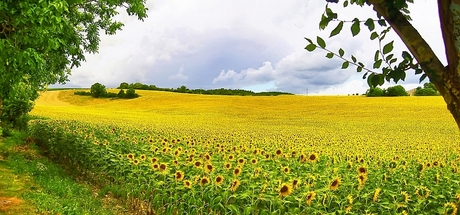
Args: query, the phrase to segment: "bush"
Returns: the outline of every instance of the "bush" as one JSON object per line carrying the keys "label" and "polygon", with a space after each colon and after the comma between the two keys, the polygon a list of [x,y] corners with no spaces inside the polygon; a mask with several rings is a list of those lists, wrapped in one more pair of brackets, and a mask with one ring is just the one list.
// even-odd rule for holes
{"label": "bush", "polygon": [[400,85],[395,85],[397,86],[388,87],[385,92],[385,96],[407,96],[409,95],[406,91],[404,87]]}
{"label": "bush", "polygon": [[369,97],[379,97],[384,95],[384,91],[380,88],[378,87],[374,87],[376,88],[370,88],[370,89],[366,91],[366,96]]}
{"label": "bush", "polygon": [[118,98],[124,98],[125,96],[125,91],[122,89],[121,88],[117,95]]}
{"label": "bush", "polygon": [[430,88],[420,88],[415,91],[415,96],[436,96],[438,93],[434,89]]}
{"label": "bush", "polygon": [[124,99],[125,98],[136,98],[140,96],[136,93],[134,88],[129,88],[126,92]]}
{"label": "bush", "polygon": [[92,96],[95,98],[103,97],[107,92],[106,91],[106,87],[103,85],[99,83],[96,83],[91,86],[91,90],[90,91]]}

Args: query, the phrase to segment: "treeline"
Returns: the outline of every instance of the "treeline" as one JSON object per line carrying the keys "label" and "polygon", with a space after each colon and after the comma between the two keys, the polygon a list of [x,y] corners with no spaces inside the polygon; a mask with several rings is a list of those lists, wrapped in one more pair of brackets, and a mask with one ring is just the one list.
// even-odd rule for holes
{"label": "treeline", "polygon": [[[368,89],[365,94],[368,97],[381,97],[385,96],[389,97],[398,96],[409,96],[409,94],[404,87],[400,85],[395,85],[397,86],[388,87],[387,89],[383,88],[384,89],[377,87]],[[429,82],[424,84],[423,88],[421,87],[417,87],[414,93],[415,96],[434,96],[439,95],[439,94],[436,88],[432,83]]]}
{"label": "treeline", "polygon": [[107,92],[105,85],[103,85],[99,83],[96,83],[91,86],[90,91],[91,92],[83,91],[77,91],[73,93],[76,95],[91,96],[95,98],[112,98],[129,99],[136,98],[140,96],[134,91],[136,90],[132,88],[128,88],[125,93],[125,89],[119,89],[121,90],[117,93]]}
{"label": "treeline", "polygon": [[196,94],[219,95],[228,95],[251,96],[266,96],[289,95],[294,95],[286,92],[278,92],[274,91],[270,92],[262,92],[256,93],[252,91],[248,90],[238,89],[226,89],[222,88],[218,89],[189,89],[183,85],[177,88],[161,88],[154,85],[150,85],[144,84],[138,82],[129,84],[123,81],[117,89],[130,89],[148,90],[165,91],[183,93]]}

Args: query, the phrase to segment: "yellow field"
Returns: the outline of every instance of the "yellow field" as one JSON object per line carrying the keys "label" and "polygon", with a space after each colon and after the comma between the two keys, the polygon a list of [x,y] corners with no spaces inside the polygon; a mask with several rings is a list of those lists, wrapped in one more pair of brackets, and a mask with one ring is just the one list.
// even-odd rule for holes
{"label": "yellow field", "polygon": [[[460,194],[458,170],[460,137],[458,129],[441,97],[370,98],[353,96],[334,97],[296,96],[253,97],[196,95],[151,91],[137,91],[142,97],[132,100],[96,99],[73,95],[73,91],[54,91],[42,93],[31,114],[51,118],[59,121],[38,121],[32,124],[36,138],[46,142],[51,150],[57,150],[56,155],[93,171],[107,172],[116,182],[148,184],[159,199],[151,199],[143,190],[141,195],[157,210],[186,210],[190,205],[194,205],[191,214],[210,213],[206,210],[235,213],[266,213],[315,214],[340,213],[363,214],[370,213],[411,214],[456,213]],[[195,200],[191,202],[186,197],[170,200],[172,190]],[[235,208],[245,204],[244,212]]]}

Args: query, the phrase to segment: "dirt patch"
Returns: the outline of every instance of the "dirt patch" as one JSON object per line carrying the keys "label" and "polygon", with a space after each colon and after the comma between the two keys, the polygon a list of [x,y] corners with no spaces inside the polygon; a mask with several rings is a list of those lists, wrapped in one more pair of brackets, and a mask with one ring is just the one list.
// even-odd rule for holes
{"label": "dirt patch", "polygon": [[9,212],[13,212],[15,207],[19,206],[19,205],[24,201],[15,197],[6,197],[0,196],[0,212],[4,212],[2,213]]}

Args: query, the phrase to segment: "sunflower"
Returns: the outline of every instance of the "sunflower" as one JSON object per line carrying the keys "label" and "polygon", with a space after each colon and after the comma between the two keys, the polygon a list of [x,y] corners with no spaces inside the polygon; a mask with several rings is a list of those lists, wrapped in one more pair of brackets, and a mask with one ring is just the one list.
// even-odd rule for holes
{"label": "sunflower", "polygon": [[135,157],[134,156],[132,153],[128,153],[130,154],[127,154],[127,158],[131,160]]}
{"label": "sunflower", "polygon": [[283,197],[288,196],[292,191],[292,187],[289,185],[291,184],[283,183],[280,188],[279,191],[279,195]]}
{"label": "sunflower", "polygon": [[175,178],[177,181],[181,181],[184,177],[184,173],[181,171],[177,171],[175,174]]}
{"label": "sunflower", "polygon": [[174,156],[176,156],[176,157],[180,155],[181,151],[177,150],[174,151]]}
{"label": "sunflower", "polygon": [[293,189],[297,188],[298,184],[299,186],[299,181],[301,180],[297,179],[294,179],[292,182],[292,187]]}
{"label": "sunflower", "polygon": [[261,171],[261,168],[259,167],[255,169],[254,172],[254,177],[258,177]]}
{"label": "sunflower", "polygon": [[347,206],[345,209],[345,213],[348,213],[346,214],[350,213],[351,209],[352,211],[352,206]]}
{"label": "sunflower", "polygon": [[232,183],[231,184],[230,190],[234,192],[235,190],[236,192],[236,190],[239,186],[240,185],[240,181],[238,179],[234,179]]}
{"label": "sunflower", "polygon": [[135,159],[134,158],[133,163],[134,165],[138,165],[139,164],[139,160]]}
{"label": "sunflower", "polygon": [[317,194],[313,191],[311,191],[307,193],[306,198],[306,204],[310,206],[312,201],[313,201],[316,195]]}
{"label": "sunflower", "polygon": [[457,205],[454,203],[451,202],[447,203],[444,205],[445,209],[445,214],[457,215],[455,214],[457,214]]}
{"label": "sunflower", "polygon": [[318,159],[318,155],[315,153],[311,153],[309,157],[308,158],[309,161],[312,162],[316,162]]}
{"label": "sunflower", "polygon": [[201,168],[202,163],[199,161],[195,161],[194,164],[195,167],[197,168]]}
{"label": "sunflower", "polygon": [[240,165],[240,166],[245,164],[245,159],[243,158],[239,158],[238,161],[238,165]]}
{"label": "sunflower", "polygon": [[146,155],[141,155],[140,158],[143,162],[146,158]]}
{"label": "sunflower", "polygon": [[204,177],[200,179],[200,185],[203,186],[209,183],[210,183],[210,181],[208,177]]}
{"label": "sunflower", "polygon": [[211,157],[207,152],[204,156],[205,160],[210,161],[211,159]]}
{"label": "sunflower", "polygon": [[151,157],[151,163],[153,164],[157,162],[158,162],[158,158],[153,157],[152,159]]}
{"label": "sunflower", "polygon": [[213,171],[213,167],[211,163],[207,163],[205,166],[206,173],[207,172],[212,172]]}
{"label": "sunflower", "polygon": [[187,188],[191,188],[192,186],[192,185],[191,181],[187,180],[184,180],[184,186]]}
{"label": "sunflower", "polygon": [[282,149],[277,149],[275,152],[275,153],[277,156],[281,156],[283,154]]}
{"label": "sunflower", "polygon": [[215,180],[214,179],[216,185],[219,186],[223,183],[224,179],[225,178],[221,175],[220,175],[216,177]]}
{"label": "sunflower", "polygon": [[377,202],[378,200],[379,195],[381,191],[381,188],[376,188],[376,189],[373,196],[373,202]]}
{"label": "sunflower", "polygon": [[353,204],[353,199],[352,195],[348,195],[347,198],[347,200],[349,204]]}
{"label": "sunflower", "polygon": [[367,175],[362,174],[358,176],[358,181],[360,186],[363,186],[365,183],[367,179]]}
{"label": "sunflower", "polygon": [[337,190],[339,186],[341,183],[341,179],[337,177],[338,178],[336,178],[331,182],[329,187],[331,191],[332,190]]}
{"label": "sunflower", "polygon": [[159,169],[159,165],[160,164],[156,163],[152,165],[152,169],[157,170]]}
{"label": "sunflower", "polygon": [[234,169],[233,172],[234,175],[237,176],[241,174],[241,169],[242,168],[238,167]]}
{"label": "sunflower", "polygon": [[251,163],[255,165],[256,163],[257,165],[257,161],[258,162],[256,158],[252,158],[251,161]]}
{"label": "sunflower", "polygon": [[430,194],[430,190],[427,188],[423,186],[418,186],[420,187],[416,188],[415,193],[420,199],[424,199],[428,197]]}
{"label": "sunflower", "polygon": [[119,154],[118,157],[119,159],[123,158],[123,155]]}
{"label": "sunflower", "polygon": [[408,193],[404,191],[401,192],[401,193],[404,197],[404,202],[408,203],[408,202],[410,199],[410,197]]}
{"label": "sunflower", "polygon": [[289,174],[290,170],[288,166],[284,167],[283,166],[282,170],[285,174]]}
{"label": "sunflower", "polygon": [[305,162],[306,160],[306,155],[302,153],[299,157],[299,162]]}
{"label": "sunflower", "polygon": [[232,154],[231,153],[228,157],[228,158],[231,162],[234,158],[234,155]]}
{"label": "sunflower", "polygon": [[165,172],[167,168],[167,164],[166,163],[162,163],[159,165],[159,169],[164,172],[164,170]]}
{"label": "sunflower", "polygon": [[359,166],[361,167],[358,167],[357,171],[359,175],[367,175],[368,174],[368,170],[363,166]]}
{"label": "sunflower", "polygon": [[224,165],[225,169],[230,169],[232,166],[232,164],[230,163],[225,163]]}

